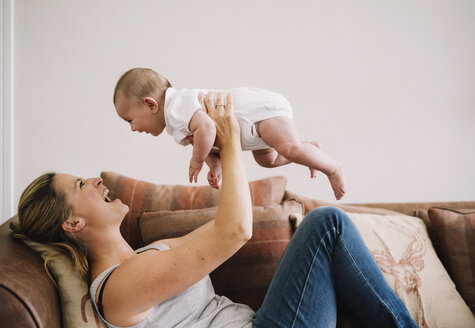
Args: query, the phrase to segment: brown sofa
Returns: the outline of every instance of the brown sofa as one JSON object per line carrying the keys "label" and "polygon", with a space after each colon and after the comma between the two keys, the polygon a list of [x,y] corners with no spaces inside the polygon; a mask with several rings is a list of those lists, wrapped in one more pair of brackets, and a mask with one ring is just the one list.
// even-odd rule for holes
{"label": "brown sofa", "polygon": [[[62,327],[62,318],[59,295],[55,286],[44,271],[42,259],[20,241],[11,238],[9,223],[16,218],[12,218],[0,226],[0,327],[40,327],[49,328]],[[128,240],[140,247],[144,240],[153,236],[136,235],[141,228],[149,231],[150,224],[162,217],[171,217],[167,221],[179,220],[186,213],[176,212],[189,210],[206,211],[215,205],[216,194],[207,187],[160,186],[114,174],[108,171],[102,174],[105,183],[111,190],[111,197],[119,197],[131,207],[131,214],[126,218],[122,231]],[[429,224],[427,210],[432,207],[439,207],[455,209],[475,209],[475,201],[471,202],[380,204],[362,204],[340,205],[344,210],[363,213],[371,209],[375,210],[371,213],[389,214],[397,212],[420,217]],[[255,216],[263,215],[267,207],[275,208],[276,204],[264,204],[274,197],[280,197],[280,203],[292,207],[291,211],[295,211],[295,203],[301,204],[306,214],[313,207],[327,205],[327,203],[299,196],[286,190],[281,194],[276,192],[275,180],[272,184],[260,183],[250,184],[255,208]],[[222,285],[220,274],[212,274],[211,277],[218,293],[223,293],[234,300],[237,296],[238,301],[246,303],[256,308],[261,300],[252,295],[266,292],[262,286],[247,286],[246,290],[236,293]],[[257,235],[255,238],[265,238],[270,228],[287,236],[287,222],[276,226],[274,221],[264,218],[254,230]],[[171,236],[178,230],[188,230],[214,214],[212,209],[205,213],[201,213],[200,220],[189,219],[190,227],[183,227],[183,221],[171,228]],[[234,260],[233,265],[226,270],[226,262],[221,273],[228,280],[234,280],[228,275],[240,275],[238,268],[242,257]],[[266,262],[265,255],[276,256],[275,249],[278,255],[286,246],[275,244],[272,252],[261,252],[258,262]],[[266,243],[256,242],[242,254],[246,255],[259,253],[259,248]],[[272,275],[268,266],[262,266],[253,274]],[[166,206],[157,200],[158,194],[163,199],[167,197],[171,199]],[[177,198],[182,198],[176,205],[170,204]],[[137,198],[141,191],[143,196],[139,203]],[[159,228],[168,229],[171,227],[165,224]],[[267,217],[275,214],[267,212]],[[174,216],[172,210],[179,214]],[[280,179],[277,184],[282,185]],[[285,189],[285,178],[283,184]],[[151,207],[155,203],[155,208]]]}

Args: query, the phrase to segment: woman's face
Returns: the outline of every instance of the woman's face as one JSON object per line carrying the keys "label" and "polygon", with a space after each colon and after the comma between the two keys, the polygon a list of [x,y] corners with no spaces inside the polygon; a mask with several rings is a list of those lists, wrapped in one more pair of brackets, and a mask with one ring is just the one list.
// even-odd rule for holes
{"label": "woman's face", "polygon": [[72,208],[72,216],[84,219],[87,225],[106,225],[112,222],[121,222],[128,211],[128,206],[124,204],[118,199],[110,202],[107,196],[109,190],[104,186],[101,178],[93,178],[85,179],[65,174],[57,174],[54,178],[54,185],[55,189],[61,192],[66,196],[66,200]]}

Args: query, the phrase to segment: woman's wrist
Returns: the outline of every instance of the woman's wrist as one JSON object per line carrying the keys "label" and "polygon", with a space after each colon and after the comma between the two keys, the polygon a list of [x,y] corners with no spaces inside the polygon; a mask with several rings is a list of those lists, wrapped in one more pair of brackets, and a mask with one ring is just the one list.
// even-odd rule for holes
{"label": "woman's wrist", "polygon": [[235,141],[231,140],[227,142],[222,144],[220,147],[220,151],[221,161],[222,163],[224,161],[226,156],[231,153],[235,153],[239,154],[242,153],[241,146],[239,141]]}

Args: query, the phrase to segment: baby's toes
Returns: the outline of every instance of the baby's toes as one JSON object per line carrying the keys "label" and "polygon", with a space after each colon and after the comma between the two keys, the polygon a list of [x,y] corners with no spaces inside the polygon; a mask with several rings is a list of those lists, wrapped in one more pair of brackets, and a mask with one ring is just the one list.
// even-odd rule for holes
{"label": "baby's toes", "polygon": [[313,140],[311,141],[309,142],[318,148],[321,148],[320,143],[318,141],[314,140]]}

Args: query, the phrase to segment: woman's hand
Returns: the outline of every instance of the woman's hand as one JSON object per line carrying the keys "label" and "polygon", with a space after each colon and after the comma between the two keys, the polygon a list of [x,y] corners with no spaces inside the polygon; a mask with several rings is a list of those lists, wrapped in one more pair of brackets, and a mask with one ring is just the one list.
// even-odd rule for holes
{"label": "woman's hand", "polygon": [[226,145],[230,143],[236,143],[240,146],[240,128],[236,118],[233,112],[233,106],[232,97],[229,93],[226,98],[226,104],[224,104],[224,93],[219,93],[216,98],[216,102],[215,102],[213,93],[209,93],[205,96],[200,93],[198,98],[204,111],[212,118],[216,126],[216,139],[215,144],[221,149]]}

